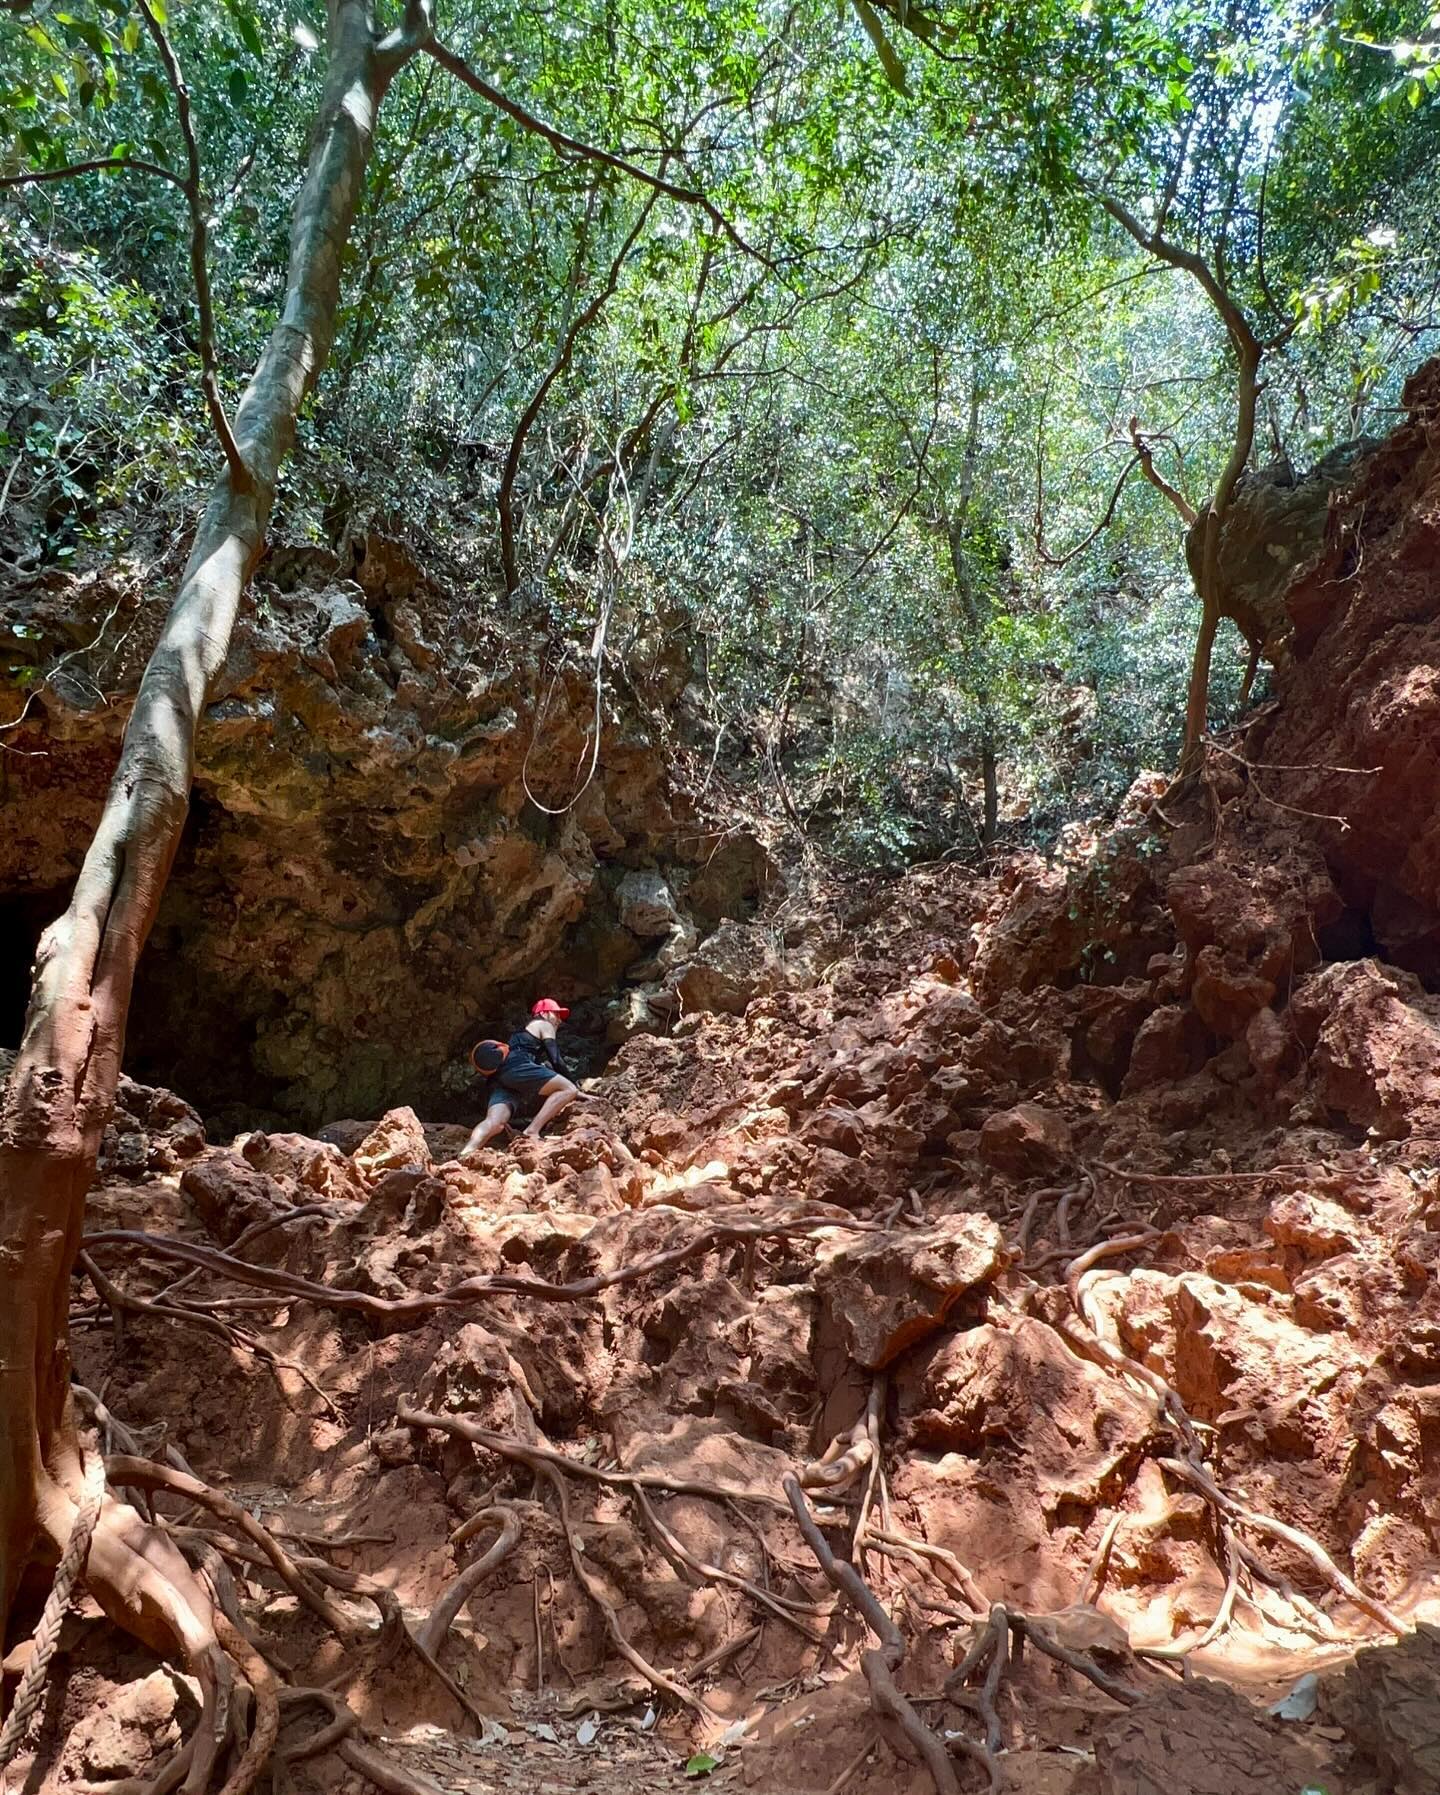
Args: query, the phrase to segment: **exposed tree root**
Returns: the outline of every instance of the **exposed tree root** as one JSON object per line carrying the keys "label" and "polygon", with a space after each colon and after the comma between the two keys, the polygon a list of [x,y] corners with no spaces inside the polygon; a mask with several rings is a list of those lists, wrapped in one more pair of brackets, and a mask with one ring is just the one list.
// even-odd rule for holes
{"label": "exposed tree root", "polygon": [[249,1736],[236,1767],[222,1788],[221,1795],[247,1795],[268,1762],[279,1732],[279,1705],[276,1680],[263,1658],[222,1612],[215,1615],[215,1631],[220,1644],[239,1666],[251,1688],[255,1703],[255,1714]]}
{"label": "exposed tree root", "polygon": [[525,1443],[460,1417],[419,1410],[402,1400],[397,1406],[397,1419],[402,1425],[444,1431],[543,1474],[551,1470],[623,1489],[645,1488],[676,1495],[687,1495],[755,1504],[785,1511],[787,1504],[771,1490],[719,1484],[652,1470],[621,1471],[604,1469],[570,1457],[541,1442]]}
{"label": "exposed tree root", "polygon": [[1302,1554],[1331,1585],[1357,1607],[1394,1635],[1405,1635],[1411,1628],[1380,1600],[1370,1595],[1342,1570],[1311,1535],[1244,1505],[1223,1491],[1203,1467],[1184,1459],[1161,1459],[1162,1466],[1191,1484],[1235,1527],[1245,1528],[1285,1544]]}
{"label": "exposed tree root", "polygon": [[302,1574],[289,1554],[248,1511],[195,1478],[144,1459],[118,1456],[109,1460],[107,1468],[112,1480],[142,1488],[163,1489],[184,1496],[206,1508],[258,1548],[287,1589],[329,1627],[344,1644],[355,1644],[369,1632],[340,1611]]}
{"label": "exposed tree root", "polygon": [[307,1370],[297,1362],[282,1357],[250,1331],[225,1321],[208,1310],[219,1304],[201,1306],[193,1300],[182,1303],[168,1303],[139,1297],[119,1286],[100,1269],[88,1253],[82,1252],[78,1261],[94,1285],[103,1302],[115,1315],[132,1314],[153,1317],[195,1327],[220,1339],[226,1344],[250,1353],[277,1370],[287,1370],[304,1382],[319,1399],[333,1420],[343,1419],[334,1402]]}
{"label": "exposed tree root", "polygon": [[837,1228],[870,1231],[869,1225],[839,1211],[832,1215],[808,1213],[779,1220],[740,1221],[711,1224],[678,1245],[652,1253],[610,1271],[563,1283],[511,1273],[471,1277],[445,1290],[391,1299],[325,1284],[280,1269],[255,1266],[219,1249],[136,1230],[104,1230],[83,1237],[86,1253],[105,1247],[121,1248],[210,1270],[244,1284],[303,1298],[337,1311],[358,1313],[386,1321],[391,1326],[412,1326],[437,1313],[508,1295],[547,1301],[578,1301],[671,1268],[726,1245],[787,1238]]}
{"label": "exposed tree root", "polygon": [[[453,1417],[432,1415],[400,1403],[396,1413],[402,1425],[437,1428],[485,1446],[545,1477],[555,1491],[575,1577],[601,1616],[614,1649],[653,1687],[692,1710],[709,1725],[717,1719],[702,1698],[648,1661],[627,1638],[607,1594],[589,1570],[569,1516],[568,1493],[563,1472],[594,1476],[594,1468],[583,1466],[548,1447],[530,1446]],[[638,1487],[637,1477],[601,1473],[602,1480]],[[736,1496],[745,1493],[708,1487],[687,1492]]]}
{"label": "exposed tree root", "polygon": [[906,1649],[898,1628],[853,1566],[837,1559],[822,1535],[798,1479],[792,1474],[783,1479],[783,1487],[797,1524],[820,1568],[837,1593],[849,1599],[881,1643],[878,1649],[864,1650],[861,1664],[871,1693],[872,1704],[883,1725],[890,1724],[925,1765],[939,1795],[959,1795],[959,1785],[945,1748],[894,1683],[894,1672],[903,1661]]}
{"label": "exposed tree root", "polygon": [[938,1576],[967,1602],[976,1617],[988,1612],[990,1604],[970,1571],[956,1555],[947,1549],[913,1536],[882,1527],[869,1529],[866,1542],[876,1550],[916,1562],[926,1562],[937,1567]]}
{"label": "exposed tree root", "polygon": [[85,1566],[104,1497],[106,1483],[104,1461],[97,1452],[86,1463],[82,1492],[68,1539],[32,1641],[32,1650],[0,1733],[0,1772],[16,1756],[32,1719],[42,1704],[47,1673],[60,1639],[61,1628]]}
{"label": "exposed tree root", "polygon": [[1229,1623],[1235,1601],[1238,1560],[1233,1531],[1242,1527],[1285,1544],[1300,1552],[1339,1593],[1390,1632],[1401,1636],[1409,1630],[1405,1622],[1348,1576],[1312,1536],[1271,1516],[1255,1511],[1222,1490],[1203,1462],[1201,1435],[1177,1391],[1155,1372],[1129,1355],[1108,1336],[1105,1322],[1090,1297],[1089,1282],[1098,1259],[1146,1244],[1158,1236],[1151,1231],[1101,1243],[1073,1260],[1066,1270],[1066,1284],[1072,1303],[1087,1331],[1085,1346],[1111,1370],[1127,1378],[1155,1401],[1159,1420],[1173,1430],[1181,1442],[1182,1455],[1159,1460],[1163,1468],[1192,1485],[1212,1506],[1222,1540],[1230,1542],[1226,1594],[1201,1643],[1210,1643]]}
{"label": "exposed tree root", "polygon": [[500,1533],[487,1551],[463,1570],[435,1603],[427,1619],[414,1633],[416,1645],[436,1657],[458,1614],[471,1594],[500,1563],[512,1553],[521,1536],[521,1520],[518,1510],[511,1504],[494,1504],[470,1517],[451,1537],[452,1545],[458,1546],[488,1525],[497,1525]]}
{"label": "exposed tree root", "polygon": [[800,1613],[818,1615],[825,1611],[817,1605],[780,1596],[761,1587],[752,1580],[697,1558],[666,1525],[641,1487],[637,1486],[633,1492],[640,1513],[664,1550],[681,1564],[703,1578],[727,1584],[738,1589],[785,1624],[791,1627],[812,1645],[824,1646],[823,1636],[813,1631],[797,1618]]}

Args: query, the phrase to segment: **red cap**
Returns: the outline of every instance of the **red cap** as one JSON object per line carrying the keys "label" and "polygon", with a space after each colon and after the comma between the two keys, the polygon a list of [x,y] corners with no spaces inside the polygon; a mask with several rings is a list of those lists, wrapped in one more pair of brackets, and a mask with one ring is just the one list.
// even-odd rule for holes
{"label": "red cap", "polygon": [[570,1013],[569,1009],[561,1006],[554,1000],[550,998],[542,998],[534,1003],[531,1013],[533,1017],[558,1018],[562,1020],[567,1019]]}

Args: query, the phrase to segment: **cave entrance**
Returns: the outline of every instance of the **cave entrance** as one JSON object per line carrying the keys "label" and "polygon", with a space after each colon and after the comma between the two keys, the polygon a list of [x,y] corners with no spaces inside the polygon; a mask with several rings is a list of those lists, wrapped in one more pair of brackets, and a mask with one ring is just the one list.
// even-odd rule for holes
{"label": "cave entrance", "polygon": [[51,890],[0,895],[0,1047],[18,1047],[30,994],[32,966],[38,940],[45,927],[63,912],[70,896],[70,886]]}

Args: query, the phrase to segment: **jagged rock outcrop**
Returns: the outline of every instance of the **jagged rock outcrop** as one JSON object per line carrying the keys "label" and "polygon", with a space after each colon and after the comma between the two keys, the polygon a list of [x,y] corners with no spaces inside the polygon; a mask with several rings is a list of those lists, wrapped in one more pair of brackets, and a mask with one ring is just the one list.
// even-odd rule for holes
{"label": "jagged rock outcrop", "polygon": [[1440,814],[1433,799],[1440,770],[1440,670],[1440,362],[1430,362],[1404,388],[1409,417],[1367,460],[1359,478],[1329,513],[1320,555],[1289,590],[1285,602],[1294,625],[1291,656],[1276,679],[1277,705],[1264,711],[1247,736],[1245,752],[1267,797],[1307,814],[1296,821],[1319,843],[1353,917],[1358,948],[1377,944],[1385,957],[1431,981],[1440,976]]}
{"label": "jagged rock outcrop", "polygon": [[[1243,476],[1221,530],[1220,552],[1221,614],[1234,620],[1248,641],[1274,652],[1290,634],[1291,618],[1285,601],[1291,580],[1320,554],[1333,499],[1360,481],[1379,444],[1378,439],[1363,438],[1339,445],[1301,475],[1284,458]],[[1187,535],[1186,554],[1193,578],[1200,578],[1202,524],[1197,523]]]}
{"label": "jagged rock outcrop", "polygon": [[[710,831],[672,772],[673,758],[639,695],[608,676],[595,776],[586,783],[597,703],[589,670],[558,660],[536,628],[497,613],[490,594],[446,592],[397,545],[370,535],[342,558],[323,550],[275,550],[246,602],[232,654],[203,726],[192,817],[142,970],[130,1026],[131,1063],[182,1085],[208,1108],[253,1103],[311,1123],[444,1096],[464,1089],[463,1054],[476,1033],[499,1030],[541,985],[568,999],[608,998],[618,985],[677,974],[701,938],[752,907],[768,876],[765,855],[751,836]],[[0,643],[37,669],[8,699],[6,748],[0,840],[0,915],[7,937],[0,1029],[15,1037],[27,989],[28,953],[41,926],[63,906],[98,812],[126,710],[158,620],[153,606],[120,580],[50,575],[11,590],[0,607]],[[662,1026],[664,1015],[647,1010],[639,1025]]]}

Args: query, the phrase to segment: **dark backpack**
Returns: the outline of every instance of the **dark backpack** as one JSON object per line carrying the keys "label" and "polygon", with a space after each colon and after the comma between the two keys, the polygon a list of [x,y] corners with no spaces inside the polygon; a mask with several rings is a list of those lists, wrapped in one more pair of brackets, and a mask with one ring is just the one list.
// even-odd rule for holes
{"label": "dark backpack", "polygon": [[491,1077],[501,1069],[510,1051],[506,1042],[486,1039],[479,1042],[473,1047],[469,1056],[472,1067],[483,1077]]}

